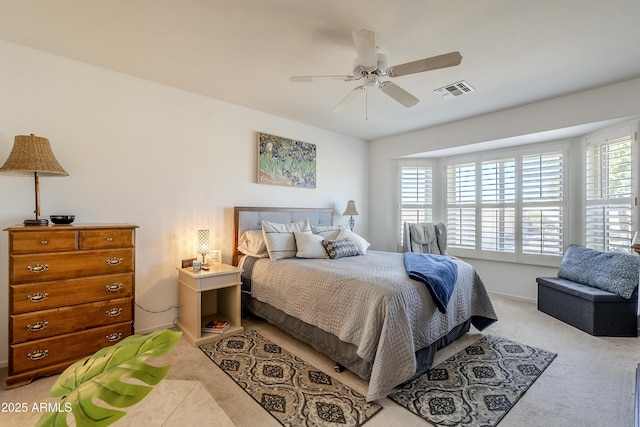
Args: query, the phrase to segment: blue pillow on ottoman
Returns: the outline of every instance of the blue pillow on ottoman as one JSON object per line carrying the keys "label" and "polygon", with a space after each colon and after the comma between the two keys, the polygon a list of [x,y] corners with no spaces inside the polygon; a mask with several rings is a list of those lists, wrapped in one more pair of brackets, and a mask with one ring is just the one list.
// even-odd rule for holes
{"label": "blue pillow on ottoman", "polygon": [[558,277],[608,291],[619,295],[626,299],[630,299],[639,282],[640,270],[640,256],[617,252],[603,252],[571,244],[565,253],[558,273]]}

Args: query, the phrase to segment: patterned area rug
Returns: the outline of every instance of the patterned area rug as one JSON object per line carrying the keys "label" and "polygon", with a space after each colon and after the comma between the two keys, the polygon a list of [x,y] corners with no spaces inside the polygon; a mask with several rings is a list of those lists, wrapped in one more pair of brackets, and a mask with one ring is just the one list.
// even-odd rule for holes
{"label": "patterned area rug", "polygon": [[494,336],[488,335],[430,370],[418,378],[400,387],[388,397],[436,426],[496,426],[517,401],[555,358],[556,354]]}
{"label": "patterned area rug", "polygon": [[360,394],[261,336],[253,330],[248,330],[243,333],[229,337],[213,343],[200,346],[201,350],[276,419],[283,425],[292,426],[360,426],[381,410],[381,406],[375,403],[367,403],[364,396]]}

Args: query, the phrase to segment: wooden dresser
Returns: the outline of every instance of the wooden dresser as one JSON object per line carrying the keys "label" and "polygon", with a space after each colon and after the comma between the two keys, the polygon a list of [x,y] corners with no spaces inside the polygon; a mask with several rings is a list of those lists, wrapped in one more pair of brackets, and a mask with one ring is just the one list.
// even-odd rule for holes
{"label": "wooden dresser", "polygon": [[5,229],[9,234],[9,370],[6,382],[8,388],[24,385],[37,377],[60,372],[75,361],[119,341],[133,333],[135,282],[135,226],[123,224],[91,225],[18,226]]}

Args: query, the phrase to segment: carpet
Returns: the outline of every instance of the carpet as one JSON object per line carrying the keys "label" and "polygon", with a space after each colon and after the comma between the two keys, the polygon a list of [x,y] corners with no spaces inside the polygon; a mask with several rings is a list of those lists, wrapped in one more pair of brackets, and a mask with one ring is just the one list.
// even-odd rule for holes
{"label": "carpet", "polygon": [[201,350],[279,422],[283,425],[292,426],[361,426],[382,409],[379,404],[366,402],[365,397],[299,358],[266,339],[253,330],[248,330],[243,333],[225,338],[216,342],[200,346]]}
{"label": "carpet", "polygon": [[553,360],[556,354],[494,336],[487,335],[419,377],[401,386],[392,393],[388,397],[436,426],[496,426],[500,421]]}

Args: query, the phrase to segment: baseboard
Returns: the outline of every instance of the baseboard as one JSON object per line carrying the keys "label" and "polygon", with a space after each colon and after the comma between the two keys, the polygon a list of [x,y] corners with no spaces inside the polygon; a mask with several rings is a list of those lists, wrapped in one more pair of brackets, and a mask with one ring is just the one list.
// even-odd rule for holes
{"label": "baseboard", "polygon": [[[504,293],[492,291],[487,291],[489,295],[495,295],[509,298],[522,301],[533,303],[535,304],[537,301],[537,299],[528,298]],[[640,327],[640,322],[639,324],[639,329]]]}
{"label": "baseboard", "polygon": [[175,327],[174,323],[169,323],[162,325],[158,325],[148,328],[142,329],[138,329],[134,327],[134,331],[136,335],[144,335],[158,330],[167,329],[171,329],[175,328]]}
{"label": "baseboard", "polygon": [[8,368],[8,360],[2,360],[4,361],[0,361],[0,368]]}

